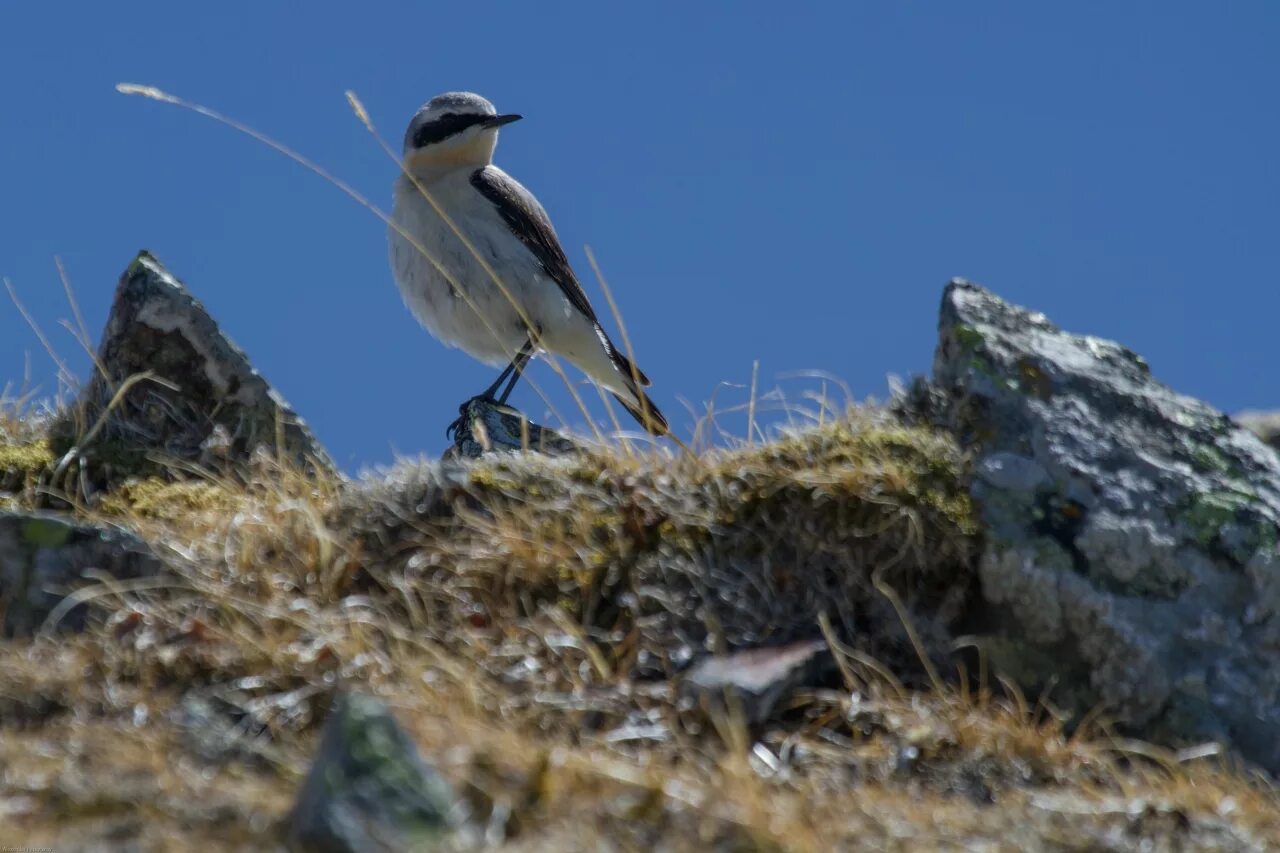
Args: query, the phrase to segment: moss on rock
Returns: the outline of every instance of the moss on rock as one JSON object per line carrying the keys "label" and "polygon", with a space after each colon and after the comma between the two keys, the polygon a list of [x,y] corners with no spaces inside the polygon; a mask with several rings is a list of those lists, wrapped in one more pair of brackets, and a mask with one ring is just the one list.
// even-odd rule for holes
{"label": "moss on rock", "polygon": [[52,464],[55,458],[47,439],[40,438],[30,442],[10,444],[0,444],[0,492],[16,492],[30,488]]}
{"label": "moss on rock", "polygon": [[100,498],[97,509],[106,514],[128,517],[132,516],[157,521],[174,521],[194,512],[229,510],[235,505],[237,498],[215,484],[201,481],[183,481],[173,482],[157,477],[129,480]]}

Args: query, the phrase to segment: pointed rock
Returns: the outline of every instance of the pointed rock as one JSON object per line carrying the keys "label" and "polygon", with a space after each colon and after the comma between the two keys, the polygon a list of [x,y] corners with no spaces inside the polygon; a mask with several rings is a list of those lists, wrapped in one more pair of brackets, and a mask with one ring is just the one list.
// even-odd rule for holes
{"label": "pointed rock", "polygon": [[290,844],[295,850],[363,853],[425,849],[450,829],[454,798],[446,782],[421,757],[415,744],[380,700],[364,694],[349,694],[338,699],[325,725],[316,758],[301,788],[297,802],[287,821]]}
{"label": "pointed rock", "polygon": [[69,451],[82,460],[98,486],[132,474],[149,473],[157,456],[220,467],[245,463],[258,447],[281,452],[299,464],[323,471],[334,471],[332,462],[304,423],[231,340],[225,336],[201,303],[150,254],[143,250],[122,275],[98,352],[98,369],[69,412],[52,431],[59,455]]}

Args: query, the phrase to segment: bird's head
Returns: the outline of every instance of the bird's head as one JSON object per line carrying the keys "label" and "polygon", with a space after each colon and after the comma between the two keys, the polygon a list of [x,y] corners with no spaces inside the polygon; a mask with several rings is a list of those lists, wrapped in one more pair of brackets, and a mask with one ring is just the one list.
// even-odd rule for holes
{"label": "bird's head", "polygon": [[449,92],[434,97],[417,111],[410,122],[404,138],[404,157],[407,167],[445,168],[453,166],[483,166],[492,161],[499,128],[522,117],[514,114],[500,115],[487,99],[470,92]]}

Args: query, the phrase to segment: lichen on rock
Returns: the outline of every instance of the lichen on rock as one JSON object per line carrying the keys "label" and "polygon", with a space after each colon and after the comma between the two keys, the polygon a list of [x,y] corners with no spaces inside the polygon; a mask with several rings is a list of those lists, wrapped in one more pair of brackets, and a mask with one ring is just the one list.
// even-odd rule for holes
{"label": "lichen on rock", "polygon": [[54,461],[54,456],[47,439],[42,437],[22,443],[8,444],[0,442],[0,499],[7,492],[17,492],[27,489],[45,473]]}

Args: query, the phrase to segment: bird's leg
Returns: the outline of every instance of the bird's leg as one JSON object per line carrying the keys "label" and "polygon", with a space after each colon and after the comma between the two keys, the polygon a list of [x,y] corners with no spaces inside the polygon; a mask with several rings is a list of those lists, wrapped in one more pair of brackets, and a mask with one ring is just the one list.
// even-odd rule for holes
{"label": "bird's leg", "polygon": [[491,386],[488,387],[482,394],[477,396],[479,399],[496,400],[496,395],[498,390],[504,382],[516,368],[516,362],[519,357],[518,353],[515,359],[507,365]]}
{"label": "bird's leg", "polygon": [[517,354],[510,367],[513,371],[511,378],[505,389],[497,399],[498,404],[505,404],[517,383],[523,374],[523,370],[533,355],[534,347],[532,338],[530,338]]}
{"label": "bird's leg", "polygon": [[504,369],[491,386],[490,386],[476,398],[500,402],[504,402],[514,384],[514,379],[512,384],[500,398],[496,396],[498,390],[514,370],[517,377],[532,354],[533,343],[530,338],[522,347],[510,363]]}

